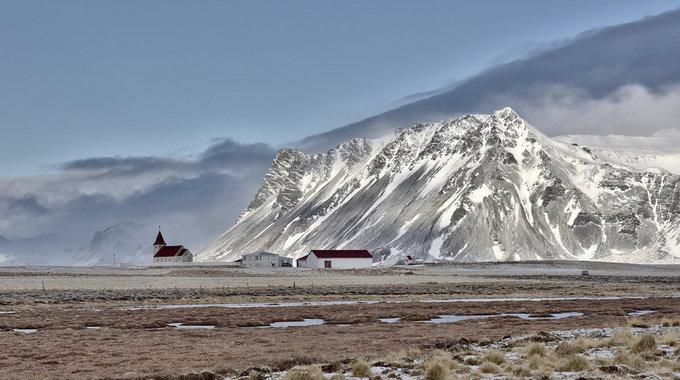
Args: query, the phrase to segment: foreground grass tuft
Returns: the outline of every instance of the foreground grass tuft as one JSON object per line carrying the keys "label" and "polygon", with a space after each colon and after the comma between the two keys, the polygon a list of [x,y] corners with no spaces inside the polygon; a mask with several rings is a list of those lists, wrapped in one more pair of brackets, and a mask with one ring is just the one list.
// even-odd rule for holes
{"label": "foreground grass tuft", "polygon": [[483,358],[483,362],[487,362],[492,363],[496,365],[502,365],[506,363],[507,363],[507,359],[504,353],[500,351],[496,350],[486,350],[484,353]]}
{"label": "foreground grass tuft", "polygon": [[559,344],[555,349],[555,353],[560,357],[569,357],[573,355],[578,354],[585,352],[584,348],[574,342],[565,341]]}
{"label": "foreground grass tuft", "polygon": [[452,369],[457,367],[457,363],[453,359],[448,353],[440,351],[441,352],[434,352],[424,366],[425,370],[425,380],[443,380],[447,378],[450,373]]}
{"label": "foreground grass tuft", "polygon": [[635,353],[648,352],[655,352],[657,349],[657,345],[656,340],[654,335],[650,333],[646,333],[641,335],[639,339],[631,346],[631,352]]}
{"label": "foreground grass tuft", "polygon": [[485,362],[479,367],[479,371],[486,374],[496,374],[500,372],[500,370],[499,366],[491,362]]}
{"label": "foreground grass tuft", "polygon": [[325,378],[320,368],[316,366],[303,366],[301,367],[295,367],[288,372],[283,378],[283,380],[324,380]]}
{"label": "foreground grass tuft", "polygon": [[546,349],[544,344],[542,343],[533,343],[525,347],[524,351],[527,357],[530,357],[535,355],[538,356],[542,357],[546,355]]}
{"label": "foreground grass tuft", "polygon": [[369,363],[368,363],[364,360],[357,360],[352,366],[352,375],[355,377],[369,377],[372,375],[371,371],[371,367]]}
{"label": "foreground grass tuft", "polygon": [[577,372],[584,371],[590,368],[588,360],[584,357],[580,355],[572,354],[561,361],[558,367],[559,371],[572,372]]}
{"label": "foreground grass tuft", "polygon": [[635,339],[633,333],[627,330],[619,330],[610,337],[607,342],[605,346],[629,346]]}

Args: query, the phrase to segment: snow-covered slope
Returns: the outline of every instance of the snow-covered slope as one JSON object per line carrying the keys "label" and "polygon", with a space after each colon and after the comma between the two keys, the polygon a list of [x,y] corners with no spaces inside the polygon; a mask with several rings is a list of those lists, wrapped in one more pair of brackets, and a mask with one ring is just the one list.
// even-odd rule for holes
{"label": "snow-covered slope", "polygon": [[323,154],[308,155],[293,149],[282,149],[274,160],[255,198],[233,227],[197,254],[196,259],[202,261],[233,260],[248,252],[263,250],[298,258],[312,249],[369,249],[378,262],[393,263],[409,255],[430,261],[443,260],[468,261],[554,259],[605,260],[639,262],[680,262],[680,177],[660,169],[639,170],[597,155],[591,148],[553,141],[525,122],[512,109],[506,108],[489,115],[469,115],[440,123],[417,124],[379,140],[353,139]]}

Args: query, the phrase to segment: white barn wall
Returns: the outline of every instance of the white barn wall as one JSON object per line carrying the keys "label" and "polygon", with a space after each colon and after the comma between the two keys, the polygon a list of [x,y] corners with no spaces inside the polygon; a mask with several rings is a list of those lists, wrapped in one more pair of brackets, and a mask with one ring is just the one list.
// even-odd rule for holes
{"label": "white barn wall", "polygon": [[362,268],[371,267],[373,262],[372,258],[325,258],[319,259],[315,254],[311,253],[307,258],[304,267],[313,268],[325,268],[325,261],[331,261],[331,269],[347,269]]}

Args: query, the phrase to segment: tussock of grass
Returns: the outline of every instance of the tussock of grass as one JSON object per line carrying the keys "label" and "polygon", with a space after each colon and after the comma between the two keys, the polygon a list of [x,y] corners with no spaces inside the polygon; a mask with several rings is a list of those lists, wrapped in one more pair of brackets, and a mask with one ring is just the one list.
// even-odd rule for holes
{"label": "tussock of grass", "polygon": [[370,377],[371,375],[371,366],[364,360],[357,360],[352,366],[352,375],[355,377]]}
{"label": "tussock of grass", "polygon": [[679,341],[680,341],[680,333],[674,330],[670,330],[665,333],[663,337],[663,343],[667,345],[673,347],[677,346]]}
{"label": "tussock of grass", "polygon": [[555,349],[555,353],[560,357],[569,357],[573,355],[578,354],[585,352],[585,349],[575,342],[565,341],[558,345]]}
{"label": "tussock of grass", "polygon": [[625,365],[629,367],[641,370],[644,370],[646,367],[645,361],[643,361],[640,357],[636,355],[632,355],[623,349],[619,348],[616,353],[614,359],[614,364],[619,365]]}
{"label": "tussock of grass", "polygon": [[342,374],[333,374],[335,375],[331,376],[329,380],[346,380],[346,377]]}
{"label": "tussock of grass", "polygon": [[449,354],[443,351],[434,351],[424,366],[426,374],[425,379],[428,380],[445,380],[453,368],[457,368],[457,364]]}
{"label": "tussock of grass", "polygon": [[510,370],[513,376],[521,378],[526,378],[531,376],[531,372],[529,368],[522,366],[517,365],[511,367]]}
{"label": "tussock of grass", "polygon": [[629,318],[627,321],[628,326],[632,327],[641,328],[645,328],[649,327],[649,325],[638,318]]}
{"label": "tussock of grass", "polygon": [[544,344],[542,343],[532,343],[525,347],[524,352],[527,357],[530,357],[536,355],[541,357],[546,355],[546,349]]}
{"label": "tussock of grass", "polygon": [[447,376],[450,372],[450,368],[449,368],[444,364],[439,361],[430,362],[426,363],[425,368],[425,374],[426,372],[425,379],[428,380],[445,380]]}
{"label": "tussock of grass", "polygon": [[416,360],[421,358],[422,354],[421,350],[420,350],[416,348],[411,348],[413,349],[409,349],[406,353],[406,357],[412,360]]}
{"label": "tussock of grass", "polygon": [[483,362],[487,362],[492,363],[498,365],[502,365],[506,363],[507,363],[507,359],[504,353],[500,351],[496,350],[486,350],[484,353],[483,358]]}
{"label": "tussock of grass", "polygon": [[401,350],[403,351],[396,352],[392,352],[382,359],[385,363],[392,365],[396,365],[408,361],[408,357],[406,351]]}
{"label": "tussock of grass", "polygon": [[635,336],[631,332],[627,330],[619,330],[610,337],[605,346],[627,346],[631,344],[635,340]]}
{"label": "tussock of grass", "polygon": [[663,318],[660,323],[661,325],[665,327],[668,327],[672,326],[673,321],[671,319],[667,318]]}
{"label": "tussock of grass", "polygon": [[485,362],[479,367],[479,371],[486,374],[496,374],[500,372],[500,368],[495,364],[492,362]]}
{"label": "tussock of grass", "polygon": [[630,350],[634,353],[649,352],[653,352],[657,350],[657,345],[656,340],[654,335],[650,333],[646,333],[641,335],[639,339],[631,346]]}
{"label": "tussock of grass", "polygon": [[316,366],[302,366],[300,367],[296,367],[290,370],[283,378],[283,380],[324,380],[325,378],[320,368]]}
{"label": "tussock of grass", "polygon": [[579,337],[574,343],[582,348],[586,350],[591,349],[598,347],[599,347],[600,343],[599,341],[591,338],[583,337]]}
{"label": "tussock of grass", "polygon": [[584,371],[590,368],[590,364],[586,358],[580,355],[572,354],[561,361],[558,367],[559,371],[572,372],[577,372]]}

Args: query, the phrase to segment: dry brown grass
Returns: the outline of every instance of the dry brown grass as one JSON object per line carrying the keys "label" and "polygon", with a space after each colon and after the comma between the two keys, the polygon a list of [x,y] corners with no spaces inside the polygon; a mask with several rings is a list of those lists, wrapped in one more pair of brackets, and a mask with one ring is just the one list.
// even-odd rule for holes
{"label": "dry brown grass", "polygon": [[578,354],[585,352],[584,348],[577,344],[577,342],[569,341],[564,341],[558,345],[555,349],[555,354],[561,357],[569,357],[573,355]]}
{"label": "dry brown grass", "polygon": [[628,330],[619,330],[612,335],[606,342],[606,346],[629,346],[635,339],[634,334]]}
{"label": "dry brown grass", "polygon": [[643,333],[638,339],[630,348],[631,352],[635,353],[650,352],[655,352],[657,349],[657,345],[655,336],[651,333]]}
{"label": "dry brown grass", "polygon": [[439,353],[434,355],[426,362],[424,366],[425,370],[425,380],[444,380],[448,378],[452,368],[456,368],[457,364],[449,355]]}
{"label": "dry brown grass", "polygon": [[346,380],[346,378],[343,374],[339,373],[337,374],[333,374],[335,375],[331,376],[329,380]]}
{"label": "dry brown grass", "polygon": [[283,378],[283,380],[324,380],[325,378],[321,370],[318,366],[303,366],[301,367],[296,367],[290,370]]}
{"label": "dry brown grass", "polygon": [[632,368],[640,370],[644,370],[647,366],[645,361],[641,359],[638,355],[633,355],[623,348],[618,348],[615,354],[614,360],[614,364],[621,365],[625,365]]}
{"label": "dry brown grass", "polygon": [[530,357],[536,355],[541,357],[546,355],[546,349],[544,344],[542,343],[532,343],[527,346],[523,349],[525,356]]}
{"label": "dry brown grass", "polygon": [[586,337],[579,337],[574,343],[582,348],[586,350],[592,349],[600,346],[601,342],[595,339]]}
{"label": "dry brown grass", "polygon": [[676,330],[668,330],[663,336],[663,343],[667,345],[673,347],[677,346],[679,341],[680,341],[680,333]]}
{"label": "dry brown grass", "polygon": [[361,359],[352,364],[352,375],[355,377],[370,377],[372,374],[371,367],[369,363],[364,360]]}
{"label": "dry brown grass", "polygon": [[520,378],[526,378],[531,376],[531,372],[529,368],[525,366],[516,365],[512,365],[510,369],[510,373],[514,376]]}
{"label": "dry brown grass", "polygon": [[500,372],[501,372],[501,370],[498,365],[497,365],[492,362],[485,362],[480,365],[479,369],[482,373],[489,374],[496,374]]}
{"label": "dry brown grass", "polygon": [[507,363],[507,359],[504,353],[498,350],[485,350],[483,354],[483,362],[488,363],[492,363],[496,365],[502,365]]}
{"label": "dry brown grass", "polygon": [[649,324],[636,317],[632,317],[634,318],[629,318],[627,321],[627,325],[630,327],[642,328],[646,328],[649,327]]}
{"label": "dry brown grass", "polygon": [[422,352],[420,349],[414,348],[410,348],[406,353],[406,357],[412,360],[417,360],[421,358],[422,356]]}
{"label": "dry brown grass", "polygon": [[584,371],[590,368],[590,364],[586,358],[580,355],[572,354],[561,360],[558,366],[559,371],[572,372],[579,372]]}

